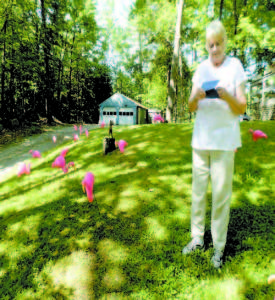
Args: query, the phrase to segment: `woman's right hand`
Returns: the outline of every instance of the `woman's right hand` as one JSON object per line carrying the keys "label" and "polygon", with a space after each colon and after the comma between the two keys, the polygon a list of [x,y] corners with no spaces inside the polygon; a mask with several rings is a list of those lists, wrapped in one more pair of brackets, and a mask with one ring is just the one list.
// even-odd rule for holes
{"label": "woman's right hand", "polygon": [[206,97],[206,95],[205,91],[201,88],[196,88],[194,95],[194,99],[197,101],[201,100]]}
{"label": "woman's right hand", "polygon": [[198,101],[206,97],[206,95],[205,91],[201,88],[198,87],[194,85],[193,84],[191,94],[188,102],[189,104],[189,108],[190,112],[194,112],[197,108],[198,104]]}

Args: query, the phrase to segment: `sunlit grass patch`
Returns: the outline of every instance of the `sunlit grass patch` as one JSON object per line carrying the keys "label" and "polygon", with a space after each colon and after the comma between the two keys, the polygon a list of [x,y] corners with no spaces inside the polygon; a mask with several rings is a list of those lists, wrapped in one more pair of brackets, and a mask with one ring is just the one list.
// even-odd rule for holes
{"label": "sunlit grass patch", "polygon": [[239,296],[241,285],[242,287],[242,283],[239,279],[229,278],[227,279],[205,280],[201,282],[194,288],[194,292],[201,298],[199,299],[209,299],[218,300],[223,299],[227,300],[236,299],[241,299]]}
{"label": "sunlit grass patch", "polygon": [[50,261],[45,267],[42,272],[51,278],[53,282],[56,287],[64,287],[73,290],[73,299],[92,299],[93,295],[91,283],[93,280],[94,256],[82,251],[77,251],[79,252],[74,252],[69,256],[63,258],[55,262]]}
{"label": "sunlit grass patch", "polygon": [[130,212],[130,211],[135,213],[135,209],[136,209],[138,205],[137,200],[136,194],[138,193],[138,188],[132,187],[128,189],[126,189],[121,193],[120,194],[120,199],[116,208],[116,211],[125,211]]}
{"label": "sunlit grass patch", "polygon": [[117,267],[113,267],[106,271],[103,281],[106,287],[107,291],[118,290],[122,287],[125,282],[125,278],[123,274],[121,269]]}
{"label": "sunlit grass patch", "polygon": [[99,253],[106,263],[116,264],[120,264],[120,263],[125,261],[128,255],[128,251],[129,251],[126,246],[121,245],[116,242],[109,239],[105,239],[100,242],[99,241],[98,249]]}

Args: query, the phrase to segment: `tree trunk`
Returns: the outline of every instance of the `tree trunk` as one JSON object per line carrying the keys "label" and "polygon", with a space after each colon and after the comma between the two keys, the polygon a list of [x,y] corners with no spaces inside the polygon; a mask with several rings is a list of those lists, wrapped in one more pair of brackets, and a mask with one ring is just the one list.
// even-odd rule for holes
{"label": "tree trunk", "polygon": [[62,68],[62,62],[60,58],[58,65],[58,77],[57,92],[57,102],[60,103],[61,101],[61,87],[62,81],[61,83],[62,74],[61,76]]}
{"label": "tree trunk", "polygon": [[248,16],[247,15],[247,0],[244,0],[244,17]]}
{"label": "tree trunk", "polygon": [[[246,65],[246,59],[245,50],[246,42],[246,38],[243,38],[240,49],[241,51],[240,57],[239,57],[241,61],[244,66]],[[247,15],[247,0],[244,0],[244,7],[243,12],[245,18]]]}
{"label": "tree trunk", "polygon": [[1,118],[2,118],[4,123],[7,123],[8,117],[8,113],[7,108],[8,106],[6,102],[5,93],[5,73],[6,53],[6,40],[5,42],[6,36],[7,24],[7,20],[6,20],[3,27],[4,35],[3,51],[2,58],[2,63],[1,70],[2,68],[1,81]]}
{"label": "tree trunk", "polygon": [[139,49],[140,47],[139,51],[140,49],[139,54],[139,70],[141,74],[142,72],[142,65],[143,61],[142,56],[142,45],[141,34],[139,31]]}
{"label": "tree trunk", "polygon": [[184,96],[183,98],[184,90],[184,83],[183,72],[182,67],[183,69],[182,59],[182,55],[179,55],[179,72],[180,78],[179,83],[180,81],[179,87],[178,98],[179,96],[180,110],[178,115],[181,119],[182,118],[183,108],[183,102]]}
{"label": "tree trunk", "polygon": [[79,62],[77,59],[77,71],[76,75],[77,83],[77,123],[79,123],[79,119],[80,105],[80,85],[79,87],[80,82],[79,73]]}
{"label": "tree trunk", "polygon": [[[63,59],[65,55],[66,51],[66,45],[67,45],[66,41],[63,40],[62,47],[63,50],[64,48],[64,53],[62,58],[62,50],[61,52],[58,67],[58,73],[57,96],[57,100],[60,105],[61,103],[61,92],[63,80],[64,72]],[[59,106],[62,107],[62,106],[63,105]]]}
{"label": "tree trunk", "polygon": [[175,39],[174,48],[172,60],[171,73],[168,91],[168,96],[166,112],[166,118],[168,122],[171,122],[173,118],[173,109],[175,100],[176,92],[176,88],[178,73],[178,65],[180,37],[181,22],[182,20],[183,6],[184,2],[183,0],[179,0],[178,9],[177,24],[176,22]]}
{"label": "tree trunk", "polygon": [[70,118],[71,120],[71,116],[72,100],[72,64],[73,56],[72,58],[73,52],[73,50],[75,38],[75,33],[74,31],[73,42],[71,49],[71,60],[70,65],[69,82],[69,91],[68,95],[69,111]]}
{"label": "tree trunk", "polygon": [[[142,63],[143,65],[142,50],[142,42],[141,33],[139,33],[139,49],[140,47],[139,56],[139,71],[141,75],[143,72]],[[143,94],[143,85],[142,80],[139,85],[139,89],[140,89],[139,93],[142,94]],[[140,76],[139,77],[140,79]]]}
{"label": "tree trunk", "polygon": [[50,48],[50,43],[47,39],[47,34],[46,21],[44,0],[41,0],[41,10],[42,22],[43,42],[44,58],[46,74],[45,78],[46,84],[46,89],[44,94],[45,100],[45,109],[47,120],[49,124],[53,122],[52,115],[52,91],[50,81],[50,68],[49,64]]}
{"label": "tree trunk", "polygon": [[[40,43],[39,28],[38,24],[35,19],[34,21],[35,33],[35,39],[36,43],[35,47],[36,53],[35,51],[37,61],[39,62],[40,58]],[[36,113],[39,111],[41,113],[42,104],[41,100],[36,98],[35,96],[36,92],[40,91],[40,86],[38,81],[37,84],[37,90],[38,91],[34,90],[34,97],[33,108]],[[36,6],[38,9],[38,5],[36,0]],[[23,102],[22,105],[22,109],[24,109]]]}
{"label": "tree trunk", "polygon": [[[233,7],[234,13],[233,11],[234,17],[234,35],[236,38],[237,32],[238,21],[237,8],[237,3],[236,1],[238,0],[233,0]],[[234,56],[238,55],[237,54],[237,49],[238,48],[234,47]]]}
{"label": "tree trunk", "polygon": [[173,122],[176,123],[177,121],[177,114],[178,98],[178,80],[179,82],[178,77],[176,83],[175,89],[176,87],[174,100],[173,111]]}
{"label": "tree trunk", "polygon": [[[194,47],[193,52],[193,62],[196,62],[197,60],[197,51]],[[196,42],[196,41],[195,40],[195,42]]]}
{"label": "tree trunk", "polygon": [[[14,83],[14,71],[15,69],[14,64],[12,63],[10,69],[10,74],[9,91],[9,98],[10,104],[9,102],[10,108],[10,116],[12,119],[17,118],[17,115],[15,111],[16,109],[14,96],[15,92]],[[13,43],[14,31],[12,27],[12,55],[11,59],[14,63],[14,57],[15,51],[13,45]]]}
{"label": "tree trunk", "polygon": [[220,7],[219,20],[221,21],[222,20],[222,16],[223,8],[224,0],[221,0],[220,3]]}

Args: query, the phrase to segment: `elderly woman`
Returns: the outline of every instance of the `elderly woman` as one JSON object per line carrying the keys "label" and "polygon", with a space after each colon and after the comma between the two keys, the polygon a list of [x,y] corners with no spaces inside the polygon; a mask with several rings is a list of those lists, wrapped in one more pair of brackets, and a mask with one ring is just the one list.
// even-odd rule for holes
{"label": "elderly woman", "polygon": [[222,267],[222,259],[227,237],[234,166],[234,149],[241,147],[239,115],[245,113],[246,105],[245,86],[246,76],[241,62],[236,58],[227,56],[225,52],[227,39],[225,28],[220,21],[212,21],[206,29],[206,48],[209,54],[209,58],[200,63],[192,79],[193,85],[189,101],[189,108],[191,112],[197,111],[193,132],[192,143],[193,150],[192,154],[193,160],[192,181],[191,242],[183,248],[182,253],[187,254],[204,247],[205,216],[206,212],[208,180],[211,176],[212,198],[211,231],[214,248],[214,254],[211,260],[212,265],[216,268]]}

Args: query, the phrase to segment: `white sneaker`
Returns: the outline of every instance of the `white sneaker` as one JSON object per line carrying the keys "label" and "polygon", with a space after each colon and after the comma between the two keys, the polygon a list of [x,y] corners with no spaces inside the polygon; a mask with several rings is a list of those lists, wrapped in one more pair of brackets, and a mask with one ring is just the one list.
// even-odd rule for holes
{"label": "white sneaker", "polygon": [[202,239],[197,238],[193,238],[190,243],[185,246],[182,251],[183,256],[184,255],[189,254],[199,249],[199,250],[203,250],[204,246],[204,243]]}
{"label": "white sneaker", "polygon": [[217,269],[221,268],[223,262],[222,259],[223,255],[223,251],[216,249],[214,250],[214,254],[211,260],[212,265]]}

